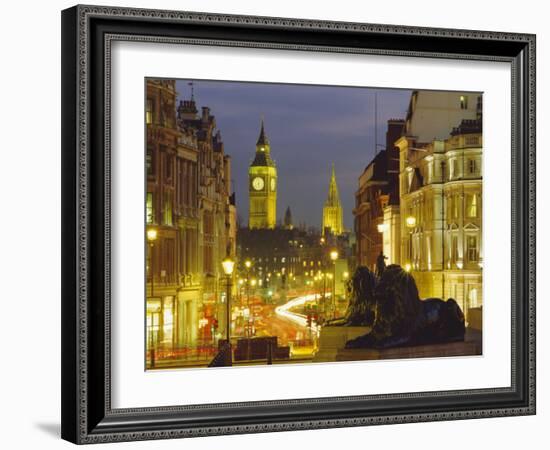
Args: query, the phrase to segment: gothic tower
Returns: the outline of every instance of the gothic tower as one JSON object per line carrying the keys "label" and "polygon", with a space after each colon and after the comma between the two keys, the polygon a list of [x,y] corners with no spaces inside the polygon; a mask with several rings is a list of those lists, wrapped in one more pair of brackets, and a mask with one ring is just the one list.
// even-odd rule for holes
{"label": "gothic tower", "polygon": [[285,229],[291,230],[294,228],[293,223],[291,211],[289,206],[288,206],[285,213],[283,226],[284,226]]}
{"label": "gothic tower", "polygon": [[343,219],[343,211],[340,200],[338,190],[335,174],[334,164],[332,164],[332,170],[327,200],[325,202],[323,210],[323,214],[322,227],[323,233],[327,232],[338,236],[344,232]]}
{"label": "gothic tower", "polygon": [[264,129],[264,123],[262,119],[260,134],[256,146],[255,157],[249,168],[249,229],[268,228],[273,229],[276,223],[277,177],[277,171],[275,163],[271,157],[270,152],[270,145]]}

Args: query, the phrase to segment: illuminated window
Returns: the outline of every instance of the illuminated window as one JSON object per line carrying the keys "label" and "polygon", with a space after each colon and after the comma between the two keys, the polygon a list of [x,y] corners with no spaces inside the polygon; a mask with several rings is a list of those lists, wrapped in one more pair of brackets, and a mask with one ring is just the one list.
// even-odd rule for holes
{"label": "illuminated window", "polygon": [[476,165],[476,160],[474,159],[470,159],[468,162],[468,169],[470,174],[472,174],[476,173],[477,170]]}
{"label": "illuminated window", "polygon": [[165,225],[172,225],[172,207],[171,198],[169,193],[165,193],[164,198],[164,221],[163,221]]}
{"label": "illuminated window", "polygon": [[469,262],[477,262],[478,260],[477,243],[477,237],[475,236],[467,236],[467,257]]}
{"label": "illuminated window", "polygon": [[460,108],[463,109],[467,109],[468,107],[468,97],[463,95],[461,95],[460,98]]}
{"label": "illuminated window", "polygon": [[454,262],[455,265],[458,260],[458,240],[457,236],[452,236],[451,241],[451,257],[453,264]]}
{"label": "illuminated window", "polygon": [[146,201],[146,224],[150,224],[154,223],[154,210],[153,197],[153,193],[151,192],[147,192]]}
{"label": "illuminated window", "polygon": [[467,217],[472,218],[474,218],[478,216],[478,205],[477,194],[473,194],[467,195],[467,206],[466,210],[467,214]]}
{"label": "illuminated window", "polygon": [[470,288],[469,295],[468,293],[470,307],[479,307],[478,300],[479,302],[477,292],[478,294],[478,292],[476,288],[472,288],[471,290]]}
{"label": "illuminated window", "polygon": [[150,124],[152,123],[153,115],[153,103],[152,99],[147,99],[146,106],[146,124]]}
{"label": "illuminated window", "polygon": [[163,317],[162,339],[162,343],[171,343],[173,338],[174,323],[173,322],[173,314],[174,296],[168,296],[164,298],[163,302],[162,319]]}

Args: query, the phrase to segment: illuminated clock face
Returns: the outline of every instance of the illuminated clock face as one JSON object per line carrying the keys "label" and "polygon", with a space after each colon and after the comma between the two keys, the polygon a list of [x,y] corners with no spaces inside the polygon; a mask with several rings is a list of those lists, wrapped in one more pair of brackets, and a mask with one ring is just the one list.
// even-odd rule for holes
{"label": "illuminated clock face", "polygon": [[275,191],[276,186],[276,182],[275,178],[271,178],[270,183],[271,191]]}
{"label": "illuminated clock face", "polygon": [[262,190],[264,187],[264,182],[263,178],[259,177],[253,178],[252,185],[255,190]]}

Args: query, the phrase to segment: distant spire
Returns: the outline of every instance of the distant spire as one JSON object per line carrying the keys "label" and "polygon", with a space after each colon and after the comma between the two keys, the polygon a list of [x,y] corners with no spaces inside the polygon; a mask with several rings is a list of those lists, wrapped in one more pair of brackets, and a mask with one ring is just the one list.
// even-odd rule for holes
{"label": "distant spire", "polygon": [[191,88],[191,101],[194,101],[194,85],[193,81],[189,82],[188,83],[188,84]]}
{"label": "distant spire", "polygon": [[291,211],[289,206],[288,206],[285,213],[284,220],[284,227],[287,229],[293,229],[293,224]]}
{"label": "distant spire", "polygon": [[335,206],[340,204],[339,194],[336,180],[334,163],[332,163],[331,170],[331,175],[329,187],[329,191],[326,203],[326,205]]}
{"label": "distant spire", "polygon": [[328,232],[335,235],[339,235],[344,232],[343,219],[343,211],[339,196],[339,194],[336,179],[334,163],[332,163],[331,173],[328,196],[323,208],[323,214],[322,227],[323,233]]}
{"label": "distant spire", "polygon": [[261,124],[261,128],[259,137],[256,145],[260,146],[261,145],[269,145],[269,141],[266,135],[264,127],[264,121],[263,116],[262,114]]}

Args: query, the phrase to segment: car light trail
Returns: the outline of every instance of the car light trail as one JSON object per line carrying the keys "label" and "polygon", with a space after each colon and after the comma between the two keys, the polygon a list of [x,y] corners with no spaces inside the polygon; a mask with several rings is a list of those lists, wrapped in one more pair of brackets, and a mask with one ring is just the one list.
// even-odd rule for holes
{"label": "car light trail", "polygon": [[[317,296],[313,294],[297,297],[293,299],[282,305],[275,308],[275,313],[280,317],[287,320],[292,322],[297,325],[303,328],[308,328],[307,323],[307,317],[306,315],[289,311],[291,309],[295,307],[300,306],[307,302],[311,302],[316,300]],[[312,324],[311,328],[313,332],[318,332],[320,328],[317,324]],[[325,296],[329,297],[330,293]]]}

